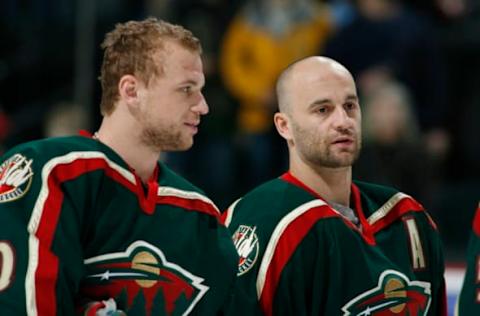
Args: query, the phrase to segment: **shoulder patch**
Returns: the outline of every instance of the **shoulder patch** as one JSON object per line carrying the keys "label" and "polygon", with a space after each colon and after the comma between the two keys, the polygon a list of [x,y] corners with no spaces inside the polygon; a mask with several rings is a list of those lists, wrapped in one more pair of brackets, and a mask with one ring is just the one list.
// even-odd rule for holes
{"label": "shoulder patch", "polygon": [[0,203],[10,202],[19,199],[26,194],[30,187],[32,180],[33,172],[31,167],[33,159],[28,160],[26,157],[20,154],[16,154],[0,164]]}
{"label": "shoulder patch", "polygon": [[240,276],[248,272],[255,264],[258,258],[259,248],[258,237],[256,233],[255,234],[256,228],[255,226],[252,227],[244,225],[240,225],[235,232],[232,237],[235,247],[239,256],[238,269],[237,276]]}

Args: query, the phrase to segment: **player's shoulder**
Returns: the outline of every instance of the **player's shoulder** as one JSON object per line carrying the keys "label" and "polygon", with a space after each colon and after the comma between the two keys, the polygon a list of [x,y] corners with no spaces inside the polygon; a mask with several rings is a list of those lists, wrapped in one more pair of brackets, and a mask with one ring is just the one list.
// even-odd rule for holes
{"label": "player's shoulder", "polygon": [[358,188],[363,199],[367,200],[369,204],[373,209],[377,209],[386,204],[395,204],[401,201],[409,201],[418,204],[420,204],[415,198],[408,194],[401,191],[396,188],[389,186],[355,180],[354,183]]}
{"label": "player's shoulder", "polygon": [[283,181],[279,178],[274,178],[257,186],[245,194],[244,198],[247,199],[253,199],[257,197],[266,196],[268,196],[274,193],[285,193],[285,192],[290,185],[284,181]]}
{"label": "player's shoulder", "polygon": [[65,136],[63,137],[55,137],[36,140],[20,144],[7,151],[0,159],[0,164],[4,166],[22,162],[27,163],[34,170],[43,169],[48,166],[52,167],[64,164],[71,165],[79,161],[101,161],[105,162],[109,165],[123,170],[127,173],[128,167],[121,157],[105,144],[91,138],[82,136]]}
{"label": "player's shoulder", "polygon": [[92,150],[96,141],[82,136],[66,136],[62,137],[57,137],[47,138],[26,142],[15,146],[7,151],[2,157],[3,158],[12,156],[18,153],[23,153],[42,158],[47,159],[66,154],[73,151]]}
{"label": "player's shoulder", "polygon": [[354,184],[360,189],[361,193],[367,195],[372,198],[383,202],[387,200],[393,196],[398,193],[403,193],[394,187],[367,182],[362,181],[354,180]]}
{"label": "player's shoulder", "polygon": [[191,191],[196,192],[200,194],[205,195],[204,191],[176,172],[170,168],[166,164],[159,162],[160,173],[159,178],[159,184],[162,186],[166,186],[175,188],[180,190]]}
{"label": "player's shoulder", "polygon": [[88,137],[80,136],[65,136],[63,137],[56,137],[48,138],[22,143],[10,149],[1,157],[0,162],[4,163],[13,159],[17,159],[21,158],[32,162],[33,168],[41,167],[47,163],[66,162],[71,162],[80,159],[108,159],[113,161],[117,164],[124,165],[123,160],[111,149],[102,143]]}
{"label": "player's shoulder", "polygon": [[423,217],[426,222],[435,229],[437,228],[435,223],[422,204],[413,197],[393,187],[360,181],[354,181],[354,183],[360,192],[361,199],[364,206],[363,210],[370,223],[378,223],[393,222],[397,219],[403,218],[406,215],[418,217]]}
{"label": "player's shoulder", "polygon": [[275,178],[260,185],[245,194],[239,201],[239,206],[244,205],[244,206],[253,204],[255,205],[259,204],[273,208],[277,206],[288,206],[292,204],[302,203],[298,200],[311,199],[307,192],[279,178]]}
{"label": "player's shoulder", "polygon": [[182,176],[178,174],[163,163],[159,162],[159,185],[158,196],[162,199],[162,203],[170,204],[180,206],[195,211],[199,211],[203,213],[217,217],[220,216],[220,212],[214,202],[200,189]]}
{"label": "player's shoulder", "polygon": [[234,222],[247,220],[256,221],[265,221],[270,222],[279,220],[284,216],[301,206],[318,199],[303,189],[280,178],[275,178],[258,186],[238,199],[229,207],[225,213],[225,222],[226,224],[235,218]]}

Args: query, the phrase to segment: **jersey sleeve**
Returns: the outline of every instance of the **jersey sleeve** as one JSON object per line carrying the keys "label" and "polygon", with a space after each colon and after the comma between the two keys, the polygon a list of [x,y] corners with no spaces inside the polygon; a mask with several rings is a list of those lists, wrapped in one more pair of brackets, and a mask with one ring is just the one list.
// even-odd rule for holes
{"label": "jersey sleeve", "polygon": [[[429,311],[429,315],[447,316],[448,314],[446,290],[446,282],[444,277],[445,269],[443,250],[443,247],[436,225],[427,224],[427,228],[430,233],[429,243],[431,243],[430,247],[432,248],[431,253],[431,261],[434,266],[431,268],[432,278],[431,276],[432,284],[432,306]],[[427,213],[426,213],[429,222],[433,223],[433,222]]]}
{"label": "jersey sleeve", "polygon": [[[39,155],[36,148],[25,146],[2,157],[0,161],[0,222],[3,226],[0,230],[0,315],[74,315],[74,292],[78,285],[75,281],[74,273],[80,273],[82,261],[77,228],[73,223],[78,210],[72,199],[73,192],[66,194],[62,183],[73,175],[57,164],[55,159],[47,160]],[[72,221],[65,220],[63,214],[69,214]]]}
{"label": "jersey sleeve", "polygon": [[473,228],[467,250],[467,268],[461,292],[457,304],[457,316],[474,315],[480,314],[480,203],[474,217],[473,224]]}

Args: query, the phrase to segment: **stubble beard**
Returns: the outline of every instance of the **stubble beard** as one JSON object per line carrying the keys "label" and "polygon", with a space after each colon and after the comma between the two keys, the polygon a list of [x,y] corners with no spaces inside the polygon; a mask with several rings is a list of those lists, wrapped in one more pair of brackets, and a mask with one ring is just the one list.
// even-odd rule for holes
{"label": "stubble beard", "polygon": [[140,136],[141,143],[157,152],[168,151],[180,151],[189,149],[192,145],[192,141],[187,141],[179,128],[173,124],[166,124],[162,122],[159,122],[155,124],[146,117],[142,117],[141,122],[143,127]]}
{"label": "stubble beard", "polygon": [[309,147],[311,148],[306,150],[311,152],[304,154],[304,157],[314,165],[320,167],[335,168],[339,168],[348,167],[352,166],[358,157],[359,153],[359,149],[357,145],[354,151],[344,151],[341,153],[335,153],[331,150],[330,146],[324,144],[324,148],[319,148]]}
{"label": "stubble beard", "polygon": [[314,167],[339,168],[348,167],[352,166],[357,159],[359,155],[361,147],[361,137],[358,135],[355,136],[355,145],[352,150],[345,150],[334,152],[333,147],[327,140],[322,140],[305,130],[295,124],[294,127],[297,138],[296,145],[299,153],[303,160]]}

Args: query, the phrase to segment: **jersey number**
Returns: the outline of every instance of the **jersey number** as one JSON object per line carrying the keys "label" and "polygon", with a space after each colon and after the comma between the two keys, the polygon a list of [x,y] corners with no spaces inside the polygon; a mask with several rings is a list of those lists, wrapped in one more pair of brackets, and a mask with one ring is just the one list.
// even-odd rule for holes
{"label": "jersey number", "polygon": [[12,281],[14,276],[14,272],[15,256],[14,250],[9,242],[5,241],[0,241],[0,292],[8,288]]}
{"label": "jersey number", "polygon": [[406,218],[404,221],[409,237],[411,253],[412,263],[414,270],[425,269],[426,265],[425,257],[421,240],[415,219],[413,218]]}

